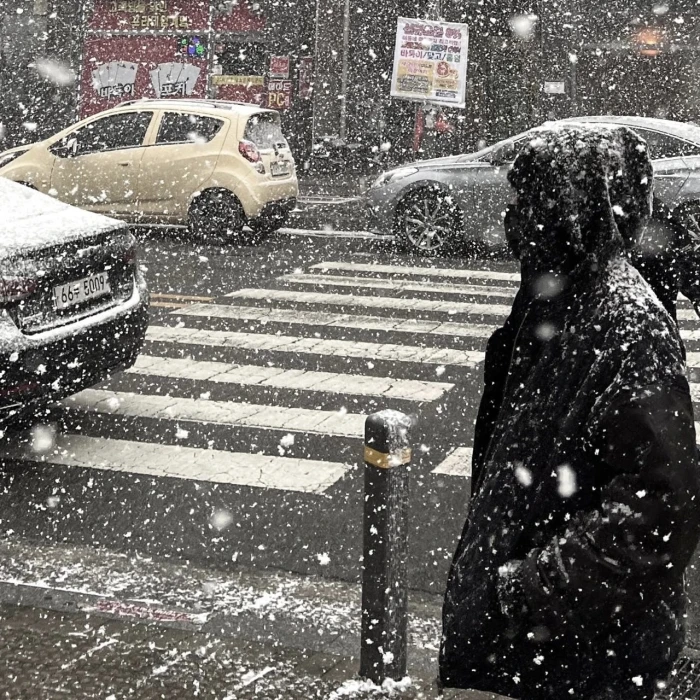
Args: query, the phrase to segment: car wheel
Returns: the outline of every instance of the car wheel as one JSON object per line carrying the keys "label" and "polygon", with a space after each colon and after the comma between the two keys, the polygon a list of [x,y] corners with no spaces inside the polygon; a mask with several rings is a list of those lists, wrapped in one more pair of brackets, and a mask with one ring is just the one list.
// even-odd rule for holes
{"label": "car wheel", "polygon": [[241,205],[233,194],[224,190],[206,191],[196,198],[190,206],[188,217],[188,227],[191,234],[197,238],[222,237],[231,237],[240,235],[245,219]]}
{"label": "car wheel", "polygon": [[426,187],[410,192],[401,200],[396,210],[395,227],[397,238],[403,245],[416,252],[426,255],[435,255],[453,252],[461,241],[462,235],[462,212],[449,194],[435,187]]}

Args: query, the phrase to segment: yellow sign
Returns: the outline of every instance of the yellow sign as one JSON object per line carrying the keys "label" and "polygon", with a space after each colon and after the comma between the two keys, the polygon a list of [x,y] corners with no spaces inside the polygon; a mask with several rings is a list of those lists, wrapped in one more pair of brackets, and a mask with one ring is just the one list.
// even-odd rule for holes
{"label": "yellow sign", "polygon": [[265,80],[264,76],[257,76],[253,75],[249,76],[243,75],[214,75],[212,78],[212,85],[227,85],[256,86],[264,86]]}

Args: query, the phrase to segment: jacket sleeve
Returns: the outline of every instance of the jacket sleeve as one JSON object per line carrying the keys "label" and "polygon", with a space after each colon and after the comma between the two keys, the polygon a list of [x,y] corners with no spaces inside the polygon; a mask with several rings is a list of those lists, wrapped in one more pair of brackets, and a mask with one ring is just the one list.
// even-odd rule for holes
{"label": "jacket sleeve", "polygon": [[600,426],[596,449],[601,460],[596,466],[602,475],[599,506],[592,510],[577,513],[545,547],[532,550],[523,561],[510,563],[500,570],[499,594],[504,611],[525,605],[531,614],[571,611],[610,618],[625,603],[641,604],[639,593],[652,594],[654,586],[680,580],[700,537],[700,482],[696,450],[692,405],[686,380],[680,377],[672,385],[647,391],[643,396],[622,402],[611,410]]}

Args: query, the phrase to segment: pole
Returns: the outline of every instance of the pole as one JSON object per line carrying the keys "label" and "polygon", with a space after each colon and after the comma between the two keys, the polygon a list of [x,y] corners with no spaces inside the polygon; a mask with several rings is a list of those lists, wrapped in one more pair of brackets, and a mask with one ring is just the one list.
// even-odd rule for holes
{"label": "pole", "polygon": [[365,483],[362,588],[362,617],[360,675],[380,685],[387,678],[399,680],[405,677],[407,664],[407,616],[408,496],[408,480],[411,456],[409,433],[415,419],[397,411],[385,410],[368,416],[365,423],[364,476]]}

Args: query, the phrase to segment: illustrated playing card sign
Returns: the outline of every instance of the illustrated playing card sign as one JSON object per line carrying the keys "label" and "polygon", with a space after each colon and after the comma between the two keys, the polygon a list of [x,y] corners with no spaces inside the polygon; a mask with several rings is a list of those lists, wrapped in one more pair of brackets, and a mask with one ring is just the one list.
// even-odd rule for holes
{"label": "illustrated playing card sign", "polygon": [[200,73],[200,68],[191,64],[180,63],[176,62],[160,63],[157,68],[150,71],[151,81],[157,97],[188,96],[192,94]]}
{"label": "illustrated playing card sign", "polygon": [[126,61],[112,61],[99,65],[96,69],[92,71],[92,84],[94,89],[100,97],[108,99],[119,98],[133,95],[136,78],[137,68],[137,64]]}

